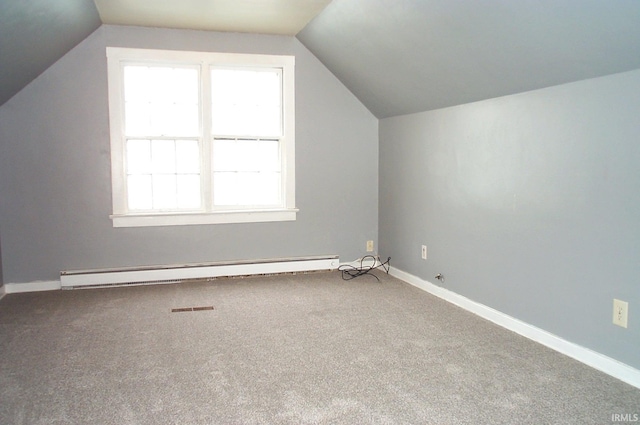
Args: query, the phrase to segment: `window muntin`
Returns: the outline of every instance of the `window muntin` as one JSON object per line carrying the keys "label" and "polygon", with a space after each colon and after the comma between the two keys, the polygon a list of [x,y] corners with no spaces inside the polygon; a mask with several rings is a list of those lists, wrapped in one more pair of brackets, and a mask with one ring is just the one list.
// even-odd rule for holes
{"label": "window muntin", "polygon": [[293,220],[295,216],[294,126],[293,56],[246,55],[108,48],[110,117],[111,126],[114,214],[114,226],[123,226]]}

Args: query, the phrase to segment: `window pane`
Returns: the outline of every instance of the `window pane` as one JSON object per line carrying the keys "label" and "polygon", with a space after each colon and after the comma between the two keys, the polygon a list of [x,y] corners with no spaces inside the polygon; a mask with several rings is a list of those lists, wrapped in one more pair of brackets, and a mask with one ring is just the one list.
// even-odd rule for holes
{"label": "window pane", "polygon": [[242,206],[273,206],[280,205],[281,201],[281,177],[279,172],[269,172],[265,173],[257,172],[239,172],[235,173],[227,172],[214,173],[214,204],[221,206],[237,205]]}
{"label": "window pane", "polygon": [[252,204],[251,200],[255,198],[255,192],[257,191],[257,187],[253,187],[256,180],[257,173],[237,173],[237,177],[236,184],[238,194],[237,199],[237,203],[240,205],[248,205]]}
{"label": "window pane", "polygon": [[220,135],[249,135],[249,133],[242,133],[242,114],[238,107],[234,105],[214,104],[212,107],[212,133]]}
{"label": "window pane", "polygon": [[280,171],[280,161],[279,140],[222,140],[218,139],[214,141],[213,160],[213,171]]}
{"label": "window pane", "polygon": [[237,142],[236,155],[237,171],[255,171],[259,170],[261,159],[258,155],[257,149],[258,141],[252,140],[239,140]]}
{"label": "window pane", "polygon": [[279,172],[281,168],[280,163],[280,144],[278,140],[273,141],[269,140],[261,140],[256,149],[257,155],[261,158],[260,169],[262,171],[268,171]]}
{"label": "window pane", "polygon": [[142,136],[159,135],[159,133],[152,134],[151,127],[151,105],[146,102],[127,102],[125,106],[125,133],[129,136]]}
{"label": "window pane", "polygon": [[168,89],[172,90],[171,98],[178,104],[182,104],[199,105],[199,92],[198,81],[199,77],[197,69],[179,68],[175,68],[173,72],[175,76],[173,83]]}
{"label": "window pane", "polygon": [[271,173],[260,173],[261,176],[258,185],[260,188],[259,192],[256,197],[256,205],[277,205],[281,204],[281,174],[278,172],[273,172]]}
{"label": "window pane", "polygon": [[176,209],[177,205],[176,186],[176,175],[171,175],[157,174],[153,176],[152,182],[153,198],[153,209]]}
{"label": "window pane", "polygon": [[238,185],[241,189],[241,196],[238,202],[242,205],[274,205],[279,203],[280,186],[279,173],[238,173]]}
{"label": "window pane", "polygon": [[171,136],[197,136],[199,131],[199,81],[198,70],[191,68],[124,66],[125,115],[125,130],[127,135],[148,136],[166,135]]}
{"label": "window pane", "polygon": [[236,160],[238,156],[237,151],[237,144],[235,140],[215,140],[213,147],[213,171],[235,171],[237,168]]}
{"label": "window pane", "polygon": [[174,79],[179,79],[179,77],[174,75],[172,68],[166,67],[149,67],[148,76],[148,83],[151,87],[148,100],[153,103],[173,103],[174,100],[172,87],[177,83]]}
{"label": "window pane", "polygon": [[150,174],[151,170],[151,155],[150,140],[127,140],[127,174]]}
{"label": "window pane", "polygon": [[128,206],[129,210],[148,210],[152,208],[152,192],[151,175],[130,175],[127,179],[128,201]]}
{"label": "window pane", "polygon": [[189,174],[190,175],[177,175],[177,207],[184,209],[199,209],[201,206],[200,177],[201,176]]}
{"label": "window pane", "polygon": [[198,104],[174,104],[171,108],[166,111],[168,122],[166,129],[168,135],[179,136],[195,136],[198,134],[199,120]]}
{"label": "window pane", "polygon": [[175,173],[176,167],[175,142],[172,140],[152,140],[152,167],[153,173]]}
{"label": "window pane", "polygon": [[200,157],[198,140],[176,140],[176,170],[178,173],[191,174],[195,174],[199,173],[200,167]]}
{"label": "window pane", "polygon": [[255,84],[254,91],[258,99],[257,105],[271,106],[280,107],[281,103],[280,91],[281,91],[280,72],[259,72],[255,77]]}
{"label": "window pane", "polygon": [[173,135],[172,130],[175,124],[172,121],[174,117],[172,113],[173,109],[173,104],[166,102],[156,102],[150,104],[150,131],[149,135],[158,136],[169,136]]}
{"label": "window pane", "polygon": [[262,106],[255,109],[253,112],[255,127],[255,134],[274,135],[281,135],[281,106]]}
{"label": "window pane", "polygon": [[225,135],[254,136],[279,136],[282,132],[281,72],[277,70],[249,70],[215,69],[211,71],[212,85],[212,130],[214,134]]}
{"label": "window pane", "polygon": [[142,66],[126,66],[124,69],[124,76],[125,84],[124,88],[125,100],[127,102],[149,102],[150,89],[149,80],[149,68]]}
{"label": "window pane", "polygon": [[214,204],[220,206],[237,205],[236,195],[238,190],[237,185],[237,173],[229,172],[216,172],[214,175],[213,194]]}

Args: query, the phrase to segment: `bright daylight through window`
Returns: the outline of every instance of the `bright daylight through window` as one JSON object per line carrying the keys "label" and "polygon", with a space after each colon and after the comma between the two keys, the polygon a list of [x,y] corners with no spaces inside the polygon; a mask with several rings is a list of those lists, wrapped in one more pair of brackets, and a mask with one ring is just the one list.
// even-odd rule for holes
{"label": "bright daylight through window", "polygon": [[294,95],[294,58],[290,56],[231,54],[113,48],[107,48],[109,86],[113,203],[113,226],[142,226],[295,220]]}

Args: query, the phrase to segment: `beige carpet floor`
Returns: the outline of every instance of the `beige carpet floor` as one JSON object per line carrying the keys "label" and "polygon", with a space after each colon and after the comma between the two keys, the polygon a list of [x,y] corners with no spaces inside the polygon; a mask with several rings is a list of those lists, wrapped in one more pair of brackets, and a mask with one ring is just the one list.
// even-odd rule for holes
{"label": "beige carpet floor", "polygon": [[[640,414],[640,390],[495,325],[382,273],[378,283],[371,275],[344,282],[338,272],[329,272],[149,286],[78,290],[6,295],[0,302],[0,424],[436,424],[611,424],[618,414]],[[210,307],[214,310],[175,312],[174,308]]]}

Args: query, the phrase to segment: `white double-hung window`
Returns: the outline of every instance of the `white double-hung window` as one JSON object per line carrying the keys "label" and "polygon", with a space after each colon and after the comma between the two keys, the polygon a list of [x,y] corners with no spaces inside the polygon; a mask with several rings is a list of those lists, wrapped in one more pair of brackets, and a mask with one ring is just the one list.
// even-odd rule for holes
{"label": "white double-hung window", "polygon": [[294,60],[292,56],[259,55],[115,48],[107,48],[111,148],[113,212],[111,216],[115,227],[295,220]]}

